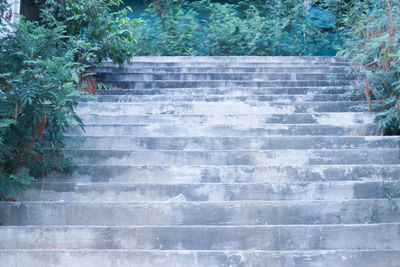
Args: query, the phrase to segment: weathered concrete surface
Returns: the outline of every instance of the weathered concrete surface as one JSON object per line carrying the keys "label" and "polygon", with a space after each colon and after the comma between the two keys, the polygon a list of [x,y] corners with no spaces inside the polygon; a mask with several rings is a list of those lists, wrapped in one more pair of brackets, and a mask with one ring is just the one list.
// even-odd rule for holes
{"label": "weathered concrete surface", "polygon": [[220,103],[200,102],[185,102],[174,103],[166,102],[162,103],[158,102],[152,103],[116,103],[110,102],[96,103],[90,102],[82,103],[77,110],[80,114],[85,114],[112,115],[138,115],[161,114],[190,115],[204,115],[227,114],[276,114],[299,113],[315,113],[338,112],[351,112],[351,107],[361,103],[359,102],[340,101],[332,102],[324,102],[300,102],[296,103],[280,102],[253,102],[248,103],[242,102],[224,102]]}
{"label": "weathered concrete surface", "polygon": [[[130,96],[124,95],[101,95],[97,96],[97,102],[115,102],[119,103],[130,102],[226,102],[241,102],[239,101],[253,102],[257,101],[264,102],[272,101],[281,102],[311,102],[336,101],[359,100],[362,98],[353,96],[337,94],[305,95],[267,95],[239,96],[241,95],[233,96],[211,95],[194,95],[190,96],[184,95],[151,95],[131,95]],[[90,102],[89,99],[84,101]]]}
{"label": "weathered concrete surface", "polygon": [[189,66],[188,63],[186,67],[180,66],[145,66],[139,67],[135,65],[126,65],[121,68],[109,66],[93,68],[93,71],[100,75],[114,72],[121,73],[198,73],[269,73],[287,73],[328,74],[336,73],[345,74],[349,74],[350,70],[350,66],[330,66],[318,65],[300,66],[294,67],[290,64],[282,65],[275,64],[275,66],[261,66],[256,64],[240,67],[237,65],[232,64],[228,65],[214,64],[208,67],[204,67]]}
{"label": "weathered concrete surface", "polygon": [[367,181],[335,181],[331,182],[271,183],[245,183],[239,184],[235,183],[225,184],[218,183],[192,184],[176,184],[136,183],[122,182],[118,183],[102,182],[93,183],[53,182],[46,182],[40,181],[33,184],[28,191],[24,192],[20,199],[23,201],[50,201],[58,199],[66,201],[159,201],[170,201],[174,200],[189,201],[234,201],[259,200],[263,201],[284,200],[331,200],[342,199],[346,200],[355,199],[373,199],[386,198],[387,190],[389,187],[393,198],[400,198],[400,184],[397,182]]}
{"label": "weathered concrete surface", "polygon": [[[193,63],[196,65],[200,63],[224,63],[224,67],[228,63],[255,63],[264,65],[273,63],[282,64],[295,64],[299,63],[308,65],[313,64],[326,64],[331,65],[336,63],[343,65],[348,65],[346,58],[342,57],[321,56],[317,57],[313,56],[305,56],[301,57],[295,56],[138,56],[133,58],[131,62],[137,64],[143,62],[147,62],[153,64],[157,64],[165,62],[170,63],[175,63],[181,65],[185,63]],[[109,61],[105,61],[103,65],[116,65]]]}
{"label": "weathered concrete surface", "polygon": [[[139,137],[130,135],[126,136],[121,136],[117,139],[113,136],[105,136],[87,135],[82,139],[78,136],[70,136],[67,143],[72,147],[77,146],[81,149],[90,149],[105,150],[118,149],[122,150],[128,148],[136,150],[198,150],[207,150],[211,151],[216,150],[230,150],[234,151],[255,150],[313,149],[368,149],[377,148],[387,149],[399,147],[400,143],[396,141],[397,137],[370,137],[350,136],[346,137],[342,136],[281,136],[261,137],[257,136],[253,137],[210,137],[202,136],[196,137],[192,136],[188,137]],[[138,135],[135,131],[133,134]]]}
{"label": "weathered concrete surface", "polygon": [[400,221],[400,212],[386,199],[351,200],[327,201],[262,201],[196,202],[186,202],[181,197],[170,201],[152,202],[73,202],[64,201],[7,203],[0,203],[0,216],[4,225],[88,225],[107,226],[156,225],[164,226],[173,225],[284,225],[309,224],[352,224],[375,223],[394,223]]}
{"label": "weathered concrete surface", "polygon": [[206,95],[241,96],[245,96],[276,95],[304,95],[311,94],[319,96],[329,94],[345,94],[350,87],[320,86],[309,86],[305,87],[241,87],[217,88],[213,87],[191,88],[167,88],[145,89],[135,89],[109,88],[112,90],[97,90],[96,95],[109,95],[113,96],[118,95],[132,96],[143,95],[167,95],[172,96],[179,95],[183,96],[192,95]]}
{"label": "weathered concrete surface", "polygon": [[[257,81],[217,80],[193,81],[183,81],[179,80],[177,81],[171,80],[163,81],[159,80],[153,81],[144,81],[140,80],[132,81],[113,81],[105,80],[104,84],[111,88],[145,89],[166,88],[193,88],[216,87],[253,87],[257,88],[270,87],[307,87],[332,86],[334,82],[326,80],[296,80],[292,81],[286,80],[262,81]],[[347,80],[337,81],[336,86],[348,86],[352,84]]]}
{"label": "weathered concrete surface", "polygon": [[13,267],[71,266],[206,267],[398,267],[400,260],[400,157],[398,137],[382,137],[374,113],[360,112],[357,106],[365,99],[347,94],[355,75],[349,75],[350,67],[344,58],[336,57],[136,57],[131,64],[121,69],[109,62],[93,70],[98,72],[97,78],[108,84],[111,90],[97,90],[98,99],[82,101],[77,110],[87,125],[85,134],[75,124],[68,130],[66,154],[78,162],[71,174],[51,174],[34,184],[14,202],[0,202],[0,266]]}
{"label": "weathered concrete surface", "polygon": [[30,226],[24,227],[6,227],[0,228],[0,234],[4,243],[0,243],[0,249],[51,249],[62,250],[66,249],[147,250],[263,250],[267,251],[282,250],[290,251],[307,250],[350,250],[356,248],[360,250],[400,250],[400,245],[398,241],[400,237],[399,224],[381,224],[379,225],[326,225],[322,226],[312,225],[284,226],[262,226],[258,227],[250,226],[221,227],[215,226],[171,227],[34,227]]}
{"label": "weathered concrete surface", "polygon": [[[250,73],[246,72],[242,73],[238,72],[232,73],[223,73],[215,72],[201,73],[179,72],[173,72],[155,73],[151,72],[147,73],[143,72],[120,72],[116,73],[100,73],[96,76],[100,79],[112,81],[133,81],[131,80],[146,81],[171,80],[180,81],[196,81],[200,80],[205,81],[209,81],[228,80],[233,81],[237,80],[252,81],[273,81],[298,80],[300,81],[305,80],[328,81],[332,79],[331,74],[287,73],[272,73],[264,72]],[[334,78],[336,82],[340,81],[340,82],[354,79],[354,77],[349,74],[335,73]]]}
{"label": "weathered concrete surface", "polygon": [[327,251],[300,251],[296,252],[284,251],[275,252],[261,251],[210,251],[206,252],[198,251],[143,251],[99,250],[95,250],[31,251],[0,251],[0,257],[5,266],[21,267],[32,266],[38,267],[43,266],[73,267],[90,266],[100,266],[153,267],[157,266],[170,267],[185,267],[189,266],[204,267],[247,267],[272,266],[309,267],[352,267],[356,266],[371,267],[398,267],[398,263],[400,256],[400,250],[373,250]]}
{"label": "weathered concrete surface", "polygon": [[111,165],[89,165],[81,164],[75,168],[74,172],[70,175],[53,173],[43,179],[43,182],[121,182],[148,183],[162,183],[166,184],[187,183],[269,183],[309,181],[315,182],[328,181],[368,181],[372,180],[387,181],[399,181],[400,166],[383,164],[337,165],[289,166],[264,166],[260,165],[244,166],[192,166],[165,166],[149,165],[133,166]]}
{"label": "weathered concrete surface", "polygon": [[[239,125],[235,126],[229,125],[192,125],[188,128],[187,125],[171,124],[160,124],[162,125],[152,124],[143,125],[141,124],[134,125],[118,124],[108,124],[104,125],[87,125],[84,132],[90,136],[94,136],[98,135],[105,136],[155,136],[173,136],[187,137],[212,136],[216,137],[227,136],[280,136],[284,135],[288,137],[295,136],[311,136],[309,135],[319,136],[323,135],[328,136],[344,136],[353,132],[364,135],[377,133],[378,124],[369,124],[361,125],[361,124],[342,126],[332,125],[319,125],[315,124],[311,125],[292,125],[274,124],[254,126],[244,125]],[[73,135],[82,135],[84,133],[80,127],[77,126],[69,129],[68,134]]]}
{"label": "weathered concrete surface", "polygon": [[108,150],[75,150],[67,151],[67,155],[75,158],[79,158],[81,164],[100,164],[137,166],[140,165],[183,166],[192,165],[225,166],[240,165],[286,166],[328,165],[343,164],[358,164],[362,165],[377,164],[400,164],[400,150],[396,149],[354,149],[350,150],[346,149],[328,150],[271,150],[249,151],[153,151]]}
{"label": "weathered concrete surface", "polygon": [[261,114],[257,115],[251,114],[224,114],[218,115],[214,114],[210,115],[177,115],[169,114],[147,115],[128,115],[120,116],[90,114],[82,115],[86,125],[98,125],[119,124],[123,125],[140,124],[165,124],[216,125],[221,125],[221,123],[235,125],[262,125],[266,126],[270,124],[293,124],[297,125],[308,124],[331,125],[342,126],[357,126],[357,124],[372,124],[376,123],[375,118],[375,114],[371,113],[354,113],[346,112],[342,113],[339,112],[335,113],[300,114]]}

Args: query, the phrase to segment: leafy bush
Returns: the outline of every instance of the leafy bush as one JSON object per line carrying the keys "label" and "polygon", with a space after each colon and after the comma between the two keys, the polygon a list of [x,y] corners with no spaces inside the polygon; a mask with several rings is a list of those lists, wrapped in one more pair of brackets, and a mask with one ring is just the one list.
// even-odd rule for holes
{"label": "leafy bush", "polygon": [[204,0],[191,2],[178,0],[157,0],[152,3],[145,16],[150,19],[141,24],[136,32],[138,42],[134,48],[136,55],[281,55],[316,55],[332,53],[326,49],[332,42],[336,41],[336,36],[326,32],[322,32],[320,28],[314,26],[306,20],[304,0],[297,0],[283,3],[279,0],[269,1],[268,5],[257,3],[257,1],[243,1],[235,4],[211,2],[210,0]]}
{"label": "leafy bush", "polygon": [[64,159],[63,151],[64,145],[64,132],[72,120],[77,121],[82,127],[82,122],[77,115],[74,110],[77,105],[76,97],[80,94],[76,73],[83,70],[83,66],[72,61],[79,48],[64,33],[64,27],[60,26],[50,29],[33,22],[23,21],[15,29],[0,40],[0,148],[0,199],[15,195],[23,185],[27,184],[55,169],[62,171],[66,170],[71,164],[71,159]]}
{"label": "leafy bush", "polygon": [[378,0],[380,1],[366,1],[355,4],[350,7],[343,20],[343,32],[345,36],[344,48],[339,53],[339,55],[344,55],[349,57],[355,72],[362,73],[364,77],[352,92],[357,95],[364,95],[368,101],[368,105],[362,106],[363,110],[378,111],[380,120],[380,130],[385,134],[400,134],[400,64],[399,59],[400,55],[399,34],[399,26],[397,22],[400,18],[400,3],[396,1]]}
{"label": "leafy bush", "polygon": [[161,0],[153,2],[147,10],[147,14],[152,20],[141,23],[136,32],[136,38],[137,42],[133,52],[137,55],[201,55],[200,51],[203,51],[202,47],[203,37],[200,32],[200,25],[198,15],[191,7],[186,5],[184,9],[183,1],[178,0],[170,1]]}
{"label": "leafy bush", "polygon": [[[127,14],[131,9],[123,9],[117,12],[110,12],[111,8],[121,4],[123,0],[72,0],[66,1],[50,0],[46,0],[44,8],[46,12],[42,14],[44,18],[44,22],[49,25],[55,20],[66,24],[66,34],[77,37],[88,45],[85,52],[91,51],[89,55],[91,62],[99,63],[104,59],[110,59],[121,65],[129,60],[133,55],[133,48],[135,44],[134,34],[140,21],[128,18]],[[82,57],[81,53],[76,60],[85,62],[87,58]]]}
{"label": "leafy bush", "polygon": [[[133,29],[137,22],[126,17],[127,10],[110,13],[109,8],[121,1],[86,0],[82,1],[59,1],[47,0],[41,14],[42,19],[37,23],[21,18],[19,25],[12,25],[0,20],[0,185],[0,200],[15,196],[24,186],[54,170],[67,171],[73,164],[72,159],[64,157],[64,132],[74,121],[83,128],[83,123],[76,113],[77,100],[90,86],[85,82],[91,74],[87,74],[88,63],[96,63],[107,57],[120,64],[127,62],[132,55]],[[8,6],[6,0],[0,0],[0,12]]]}

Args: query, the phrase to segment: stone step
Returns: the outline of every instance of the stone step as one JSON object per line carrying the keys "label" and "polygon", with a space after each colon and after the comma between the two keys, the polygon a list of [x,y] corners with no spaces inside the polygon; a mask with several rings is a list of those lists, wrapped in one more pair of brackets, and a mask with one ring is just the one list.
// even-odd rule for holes
{"label": "stone step", "polygon": [[[130,63],[123,66],[134,67],[217,67],[221,68],[264,67],[337,67],[349,68],[350,66],[349,61],[323,60],[316,59],[306,62],[303,60],[292,59],[280,60],[259,60],[255,59],[247,60],[215,60],[193,59],[195,60],[187,59],[183,60],[166,59],[162,60],[151,61],[147,60],[135,60]],[[111,62],[103,62],[100,67],[108,67],[119,68],[120,66]]]}
{"label": "stone step", "polygon": [[96,78],[101,81],[103,80],[110,81],[221,81],[287,81],[329,81],[333,84],[336,82],[345,81],[354,79],[354,75],[346,74],[342,73],[330,74],[289,73],[221,73],[217,72],[211,73],[193,73],[175,72],[155,73],[135,72],[137,73],[129,72],[113,72],[111,73],[97,73]]}
{"label": "stone step", "polygon": [[[225,63],[247,62],[266,63],[288,63],[292,64],[297,63],[309,64],[318,63],[346,63],[349,61],[344,57],[320,56],[254,56],[135,56],[130,59],[131,64],[135,64],[141,62],[148,62],[152,63],[169,62],[185,63],[190,62],[201,63],[205,62],[218,63],[220,62]],[[113,63],[110,61],[104,61],[104,65],[105,64]]]}
{"label": "stone step", "polygon": [[325,95],[270,95],[248,96],[232,96],[210,95],[99,95],[94,99],[81,99],[82,102],[90,102],[94,101],[99,102],[150,102],[253,102],[257,101],[262,102],[312,102],[335,101],[354,101],[363,100],[363,98],[348,95],[332,94],[327,94]]}
{"label": "stone step", "polygon": [[[390,223],[398,223],[400,219],[400,213],[394,204],[386,199],[369,199],[366,200],[314,201],[255,201],[225,202],[129,202],[70,202],[66,201],[54,202],[0,202],[0,213],[1,223],[6,226],[15,225],[45,225],[49,226],[68,225],[85,226],[89,225],[96,226],[162,226],[195,225],[258,225],[339,224]],[[397,202],[398,198],[392,200]]]}
{"label": "stone step", "polygon": [[370,149],[374,148],[378,149],[399,147],[400,143],[396,141],[398,137],[361,137],[353,136],[345,137],[323,136],[313,136],[257,137],[146,137],[120,136],[122,135],[110,136],[97,136],[91,135],[83,138],[70,136],[67,137],[67,147],[71,148],[105,150],[117,149],[121,150],[125,149],[138,150],[183,150],[187,151],[194,150],[198,151],[203,150],[207,151],[212,150],[230,150],[234,151],[253,150],[268,150],[307,149]]}
{"label": "stone step", "polygon": [[351,70],[349,66],[324,66],[320,65],[312,66],[314,65],[304,66],[295,66],[288,64],[285,66],[276,65],[275,67],[261,66],[253,66],[233,67],[224,66],[223,63],[218,63],[214,66],[205,67],[193,66],[159,66],[161,67],[154,66],[145,66],[139,67],[133,64],[131,65],[125,65],[121,68],[117,67],[99,67],[91,68],[90,71],[97,73],[172,73],[170,72],[177,73],[290,73],[323,74],[349,74]]}
{"label": "stone step", "polygon": [[68,135],[80,135],[84,134],[90,136],[112,136],[116,137],[120,136],[151,137],[224,137],[228,136],[232,137],[243,136],[261,137],[270,136],[316,136],[327,135],[334,136],[359,135],[363,136],[370,135],[380,135],[378,124],[362,124],[348,125],[343,127],[335,125],[302,124],[298,125],[294,124],[289,125],[281,124],[271,124],[254,126],[246,125],[207,125],[191,124],[189,128],[187,124],[129,124],[109,124],[103,125],[86,125],[85,132],[78,126],[72,126],[67,132]]}
{"label": "stone step", "polygon": [[[135,56],[130,59],[130,65],[136,65],[141,63],[162,64],[189,64],[187,63],[196,64],[219,64],[227,66],[230,64],[283,64],[289,65],[300,64],[308,66],[315,64],[321,64],[334,65],[336,64],[349,65],[348,59],[341,57],[331,57],[311,56],[307,57],[287,56],[270,57],[266,56]],[[118,66],[109,60],[107,60],[102,62],[104,66]]]}
{"label": "stone step", "polygon": [[287,200],[329,200],[372,199],[386,199],[389,195],[393,198],[400,198],[400,181],[392,182],[374,181],[369,181],[312,182],[294,183],[262,183],[252,184],[248,183],[238,184],[164,184],[112,183],[94,183],[49,182],[39,181],[29,186],[28,190],[18,197],[18,201],[103,201],[105,202],[112,201],[226,201],[259,200],[264,201]]}
{"label": "stone step", "polygon": [[327,87],[277,87],[263,88],[249,87],[245,88],[241,87],[219,88],[166,88],[144,89],[125,89],[111,88],[108,90],[96,90],[97,95],[139,95],[160,95],[175,96],[200,95],[204,96],[211,95],[240,96],[277,95],[281,96],[288,95],[314,95],[337,94],[345,94],[349,88],[341,87],[325,86]]}
{"label": "stone step", "polygon": [[323,87],[332,86],[345,87],[351,85],[351,81],[344,80],[335,82],[324,80],[313,80],[291,81],[285,80],[263,81],[242,81],[224,80],[212,81],[208,80],[186,81],[175,80],[161,81],[162,80],[154,81],[142,81],[138,80],[122,81],[116,81],[104,80],[103,83],[109,88],[138,89],[151,89],[174,88],[208,88],[212,87],[219,88],[244,87],[266,88],[277,87]]}
{"label": "stone step", "polygon": [[330,150],[326,149],[306,150],[273,150],[251,151],[172,151],[103,150],[72,150],[66,151],[67,155],[77,160],[81,164],[104,164],[128,166],[151,165],[181,166],[190,165],[210,165],[214,166],[241,165],[249,166],[254,165],[277,166],[275,165],[286,166],[329,165],[342,164],[400,164],[400,149],[392,149],[338,149]]}
{"label": "stone step", "polygon": [[160,114],[183,115],[223,115],[246,114],[257,114],[261,115],[270,114],[312,113],[343,112],[354,112],[357,106],[363,102],[357,102],[345,101],[343,102],[300,102],[296,103],[266,102],[262,103],[256,102],[226,102],[220,103],[198,102],[182,102],[178,103],[162,102],[134,103],[119,103],[111,102],[95,103],[89,102],[80,104],[76,111],[80,115],[96,114],[101,116],[106,115],[141,115]]}
{"label": "stone step", "polygon": [[118,65],[108,62],[104,62],[100,68],[105,68],[122,69],[127,67],[129,68],[133,67],[140,68],[174,68],[172,67],[181,68],[237,68],[276,68],[301,67],[299,68],[308,67],[327,67],[331,68],[333,67],[342,68],[347,70],[351,70],[348,62],[335,62],[337,63],[318,62],[316,61],[308,64],[301,62],[267,62],[263,61],[255,62],[257,61],[251,62],[205,62],[207,61],[201,62],[190,61],[182,62],[171,61],[161,62],[141,62],[131,62],[131,64],[125,64],[122,68]]}
{"label": "stone step", "polygon": [[330,250],[400,250],[400,224],[376,224],[368,225],[362,224],[360,225],[327,225],[321,226],[317,225],[281,226],[258,226],[222,227],[214,226],[208,227],[202,226],[182,227],[28,227],[0,227],[0,233],[3,241],[0,245],[0,249],[38,249],[43,250],[47,249],[58,250],[73,249],[71,250],[88,249],[129,250],[222,250],[252,250],[267,251]]}
{"label": "stone step", "polygon": [[138,166],[126,166],[105,164],[101,165],[88,165],[82,164],[75,167],[71,174],[65,174],[53,173],[43,179],[42,183],[53,182],[74,182],[78,183],[117,182],[160,183],[166,184],[187,183],[270,183],[318,181],[366,181],[375,180],[390,181],[392,180],[397,181],[400,177],[400,165],[394,165],[363,164],[355,165],[324,165],[302,166],[262,166],[264,165],[252,166],[169,166],[146,165]]}
{"label": "stone step", "polygon": [[152,266],[175,267],[186,267],[190,266],[197,267],[244,266],[305,266],[314,267],[329,266],[352,267],[356,266],[369,267],[398,267],[398,260],[400,256],[400,250],[356,250],[308,251],[219,251],[215,250],[205,251],[184,251],[180,250],[176,251],[132,250],[104,250],[97,249],[93,250],[0,250],[0,257],[7,267],[34,266],[51,266],[54,262],[59,267],[78,267],[85,266],[89,267],[108,266],[131,267],[148,267]]}
{"label": "stone step", "polygon": [[320,113],[308,114],[304,113],[290,114],[233,114],[229,115],[221,114],[197,115],[178,115],[168,114],[146,115],[103,115],[101,116],[94,114],[83,115],[79,116],[84,120],[85,125],[99,125],[118,124],[122,125],[137,124],[180,124],[191,125],[195,124],[208,125],[216,125],[221,123],[235,125],[253,125],[280,124],[310,124],[347,126],[348,127],[360,124],[372,124],[376,123],[375,118],[375,113],[345,112],[336,112],[334,113]]}

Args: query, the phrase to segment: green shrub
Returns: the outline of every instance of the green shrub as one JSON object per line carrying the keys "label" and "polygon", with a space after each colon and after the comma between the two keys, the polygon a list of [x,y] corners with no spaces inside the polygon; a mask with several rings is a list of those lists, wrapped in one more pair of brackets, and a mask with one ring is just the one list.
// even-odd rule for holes
{"label": "green shrub", "polygon": [[137,42],[133,52],[137,55],[162,55],[166,56],[183,55],[200,55],[203,39],[200,30],[200,25],[197,13],[191,8],[183,5],[183,1],[177,0],[173,1],[165,0],[154,1],[147,10],[147,15],[152,20],[142,22],[136,32],[136,38]]}
{"label": "green shrub", "polygon": [[90,51],[89,58],[83,57],[81,52],[75,60],[80,62],[90,59],[90,62],[99,63],[104,59],[110,59],[120,65],[128,61],[133,55],[133,49],[136,43],[134,38],[134,34],[140,21],[128,18],[127,14],[131,9],[123,9],[117,12],[111,12],[111,8],[121,4],[122,0],[72,0],[66,1],[50,0],[46,0],[43,13],[42,13],[44,24],[51,25],[55,20],[66,25],[66,34],[78,38],[86,43],[86,52]]}
{"label": "green shrub", "polygon": [[[127,62],[132,55],[134,42],[133,33],[137,20],[131,20],[126,17],[127,10],[111,13],[109,11],[111,6],[119,4],[120,0],[110,1],[97,0],[73,1],[59,1],[47,0],[41,14],[41,20],[33,22],[21,18],[19,25],[12,25],[0,20],[0,185],[0,200],[14,197],[24,186],[54,170],[68,171],[74,160],[64,157],[64,131],[74,122],[83,127],[83,123],[74,110],[78,104],[77,99],[84,95],[88,85],[84,81],[92,74],[87,73],[88,64],[96,64],[107,57],[120,64]],[[6,0],[0,0],[0,11],[7,7]]]}
{"label": "green shrub", "polygon": [[337,42],[337,35],[321,31],[321,29],[306,21],[304,1],[298,0],[285,2],[278,0],[271,1],[267,4],[262,4],[257,1],[242,1],[235,4],[213,2],[206,0],[192,2],[177,0],[159,0],[153,2],[147,10],[145,16],[147,20],[139,26],[135,34],[138,41],[134,49],[136,55],[222,55],[313,55],[332,54],[336,51],[330,51],[326,48],[332,47],[331,43]]}
{"label": "green shrub", "polygon": [[82,127],[82,122],[77,115],[74,110],[77,105],[76,97],[80,94],[78,80],[76,79],[77,73],[83,70],[83,66],[73,61],[78,49],[72,39],[66,36],[64,32],[65,27],[59,25],[51,29],[39,25],[35,22],[21,21],[21,23],[5,36],[0,39],[0,167],[0,198],[10,197],[18,193],[22,186],[29,183],[55,169],[64,171],[72,164],[71,159],[65,158],[63,154],[64,142],[64,131],[72,121],[77,121]]}
{"label": "green shrub", "polygon": [[377,1],[365,1],[351,6],[345,14],[343,20],[344,48],[337,54],[347,56],[351,61],[354,71],[363,74],[362,79],[352,91],[355,95],[364,95],[368,101],[368,105],[363,105],[360,109],[365,110],[379,111],[378,112],[380,130],[385,134],[400,134],[400,66],[399,59],[400,55],[399,34],[399,27],[398,22],[400,18],[400,3],[394,1],[381,0]]}

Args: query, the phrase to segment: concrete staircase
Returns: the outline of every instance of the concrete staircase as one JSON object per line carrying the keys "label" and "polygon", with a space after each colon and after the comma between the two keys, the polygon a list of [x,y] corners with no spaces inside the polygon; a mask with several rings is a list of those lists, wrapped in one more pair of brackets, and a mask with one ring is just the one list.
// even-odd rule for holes
{"label": "concrete staircase", "polygon": [[[395,198],[400,198],[400,152],[396,137],[378,136],[374,114],[357,112],[350,107],[357,105],[357,100],[344,93],[351,80],[348,65],[343,58],[311,57],[139,57],[121,70],[109,63],[98,69],[98,76],[111,89],[98,91],[98,101],[81,103],[79,111],[86,123],[86,136],[79,149],[67,153],[80,161],[72,176],[53,174],[30,187],[17,203],[0,203],[0,259],[0,266],[87,266],[112,266],[167,267],[171,266],[226,267],[314,266],[335,267],[400,267],[400,215]],[[82,132],[75,126],[69,130],[69,149],[80,143]]]}

